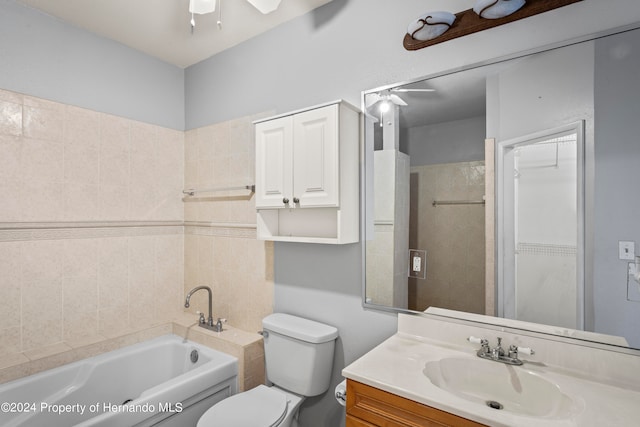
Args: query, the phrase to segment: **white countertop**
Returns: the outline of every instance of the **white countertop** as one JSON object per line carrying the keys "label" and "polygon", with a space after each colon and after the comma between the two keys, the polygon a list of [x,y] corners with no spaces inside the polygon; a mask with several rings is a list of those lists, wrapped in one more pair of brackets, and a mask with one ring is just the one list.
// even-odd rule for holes
{"label": "white countertop", "polygon": [[[425,363],[451,357],[477,359],[474,349],[430,341],[421,337],[399,332],[345,368],[341,373],[345,377],[471,420],[492,426],[521,426],[525,427],[566,426],[586,427],[593,426],[638,426],[640,422],[640,392],[619,386],[590,379],[587,375],[573,374],[566,370],[547,366],[540,362],[527,363],[515,369],[525,369],[552,382],[573,401],[571,413],[560,419],[527,416],[503,410],[499,411],[452,394],[435,386],[423,373]],[[500,363],[491,361],[485,363]]]}

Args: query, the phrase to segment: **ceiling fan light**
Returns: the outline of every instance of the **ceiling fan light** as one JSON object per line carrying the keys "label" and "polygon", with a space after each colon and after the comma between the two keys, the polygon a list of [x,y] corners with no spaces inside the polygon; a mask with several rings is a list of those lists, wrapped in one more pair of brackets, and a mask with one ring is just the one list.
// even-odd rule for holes
{"label": "ceiling fan light", "polygon": [[380,104],[379,108],[381,113],[383,113],[383,114],[389,111],[390,109],[390,102],[387,100],[383,100]]}
{"label": "ceiling fan light", "polygon": [[270,13],[274,11],[280,6],[281,0],[246,0],[250,3],[262,13],[266,14]]}

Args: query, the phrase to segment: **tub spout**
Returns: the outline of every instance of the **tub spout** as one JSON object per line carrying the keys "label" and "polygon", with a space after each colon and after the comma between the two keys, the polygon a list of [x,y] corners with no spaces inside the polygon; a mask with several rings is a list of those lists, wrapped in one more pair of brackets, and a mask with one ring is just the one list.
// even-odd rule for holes
{"label": "tub spout", "polygon": [[186,296],[184,307],[189,309],[190,303],[190,299],[192,295],[196,292],[200,290],[207,290],[208,294],[208,317],[206,323],[200,322],[200,326],[204,327],[208,329],[219,331],[214,323],[212,315],[212,292],[210,287],[206,286],[199,286],[190,290]]}

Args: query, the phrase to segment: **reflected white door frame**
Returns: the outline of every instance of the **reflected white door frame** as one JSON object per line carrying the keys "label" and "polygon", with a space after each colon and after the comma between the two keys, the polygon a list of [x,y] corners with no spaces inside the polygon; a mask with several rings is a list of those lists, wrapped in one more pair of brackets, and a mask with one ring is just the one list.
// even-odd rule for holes
{"label": "reflected white door frame", "polygon": [[497,279],[497,316],[515,319],[516,296],[515,291],[516,263],[515,257],[516,251],[516,240],[513,235],[516,225],[516,215],[514,201],[514,194],[516,190],[514,175],[514,158],[513,153],[516,148],[555,138],[564,135],[576,133],[577,137],[577,163],[576,167],[577,177],[577,189],[576,278],[576,329],[584,329],[585,325],[585,174],[585,121],[580,121],[503,141],[498,141],[496,145],[496,265]]}

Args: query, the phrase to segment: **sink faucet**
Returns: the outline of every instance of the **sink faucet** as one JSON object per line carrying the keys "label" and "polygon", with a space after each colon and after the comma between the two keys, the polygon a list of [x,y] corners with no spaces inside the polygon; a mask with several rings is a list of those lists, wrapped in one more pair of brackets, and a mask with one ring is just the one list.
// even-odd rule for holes
{"label": "sink faucet", "polygon": [[208,317],[206,322],[202,313],[200,315],[199,326],[218,332],[222,332],[222,324],[223,320],[219,319],[215,324],[212,316],[212,292],[209,286],[199,286],[194,288],[189,291],[186,297],[185,304],[185,308],[189,308],[191,296],[196,292],[200,290],[208,290]]}
{"label": "sink faucet", "polygon": [[519,347],[512,344],[509,348],[508,353],[501,347],[502,337],[497,338],[498,343],[494,348],[490,348],[488,340],[471,336],[466,339],[473,343],[480,344],[481,348],[477,352],[477,356],[484,359],[495,361],[511,365],[521,366],[524,362],[518,358],[518,352],[530,355],[536,354],[533,349],[526,347]]}
{"label": "sink faucet", "polygon": [[498,336],[497,341],[498,341],[497,346],[492,349],[491,350],[491,357],[494,361],[498,361],[502,355],[503,357],[505,353],[505,352],[501,345],[502,338]]}

